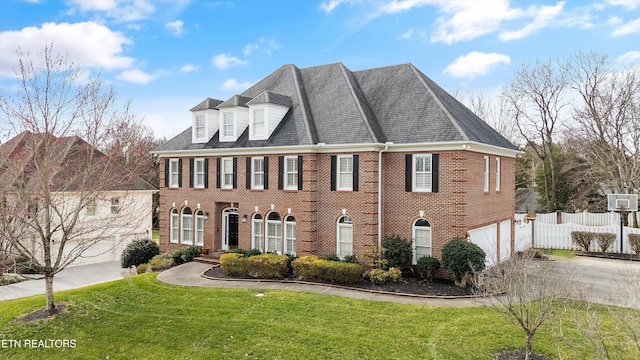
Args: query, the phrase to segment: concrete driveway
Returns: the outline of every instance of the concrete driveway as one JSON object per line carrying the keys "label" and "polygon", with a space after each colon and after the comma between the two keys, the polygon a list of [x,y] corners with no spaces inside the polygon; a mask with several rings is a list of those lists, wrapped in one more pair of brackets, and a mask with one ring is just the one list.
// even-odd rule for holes
{"label": "concrete driveway", "polygon": [[[54,292],[62,291],[115,280],[122,279],[121,270],[119,261],[106,262],[68,267],[54,276]],[[21,298],[45,293],[45,279],[38,279],[36,280],[30,280],[10,285],[0,286],[0,301],[5,300]]]}

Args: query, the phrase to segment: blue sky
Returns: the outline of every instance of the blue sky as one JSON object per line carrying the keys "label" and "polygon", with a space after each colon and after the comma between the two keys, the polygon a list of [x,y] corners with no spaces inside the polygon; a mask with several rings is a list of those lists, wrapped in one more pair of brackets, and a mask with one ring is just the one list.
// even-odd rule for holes
{"label": "blue sky", "polygon": [[134,112],[160,136],[172,137],[190,126],[191,114],[188,110],[207,97],[225,99],[240,92],[286,63],[304,67],[341,62],[353,71],[410,62],[448,91],[459,90],[495,94],[523,62],[570,56],[576,50],[598,50],[624,66],[640,65],[640,0],[492,1],[406,0],[255,0],[249,1],[147,0],[1,0],[0,5],[0,86],[3,91],[11,92],[16,46],[31,53],[39,52],[48,43],[53,43],[56,51],[66,53],[79,65],[100,73],[102,78],[115,88],[121,101],[132,100]]}

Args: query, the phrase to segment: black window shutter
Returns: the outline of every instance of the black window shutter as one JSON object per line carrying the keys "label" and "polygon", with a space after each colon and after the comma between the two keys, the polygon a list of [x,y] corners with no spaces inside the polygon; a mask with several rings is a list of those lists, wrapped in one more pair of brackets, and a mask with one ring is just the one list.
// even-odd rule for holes
{"label": "black window shutter", "polygon": [[405,191],[407,192],[411,192],[412,190],[412,175],[413,171],[412,166],[412,154],[406,154],[405,157]]}
{"label": "black window shutter", "polygon": [[353,179],[352,190],[355,191],[359,191],[359,155],[353,155]]}
{"label": "black window shutter", "polygon": [[284,156],[279,156],[278,159],[278,190],[283,190],[284,186]]}
{"label": "black window shutter", "polygon": [[337,175],[336,169],[337,165],[337,156],[332,154],[331,159],[331,183],[330,187],[331,186],[330,190],[333,191],[337,190],[336,189]]}
{"label": "black window shutter", "polygon": [[221,158],[216,158],[216,188],[221,188]]}
{"label": "black window shutter", "polygon": [[437,193],[439,189],[439,154],[432,154],[432,192],[436,192]]}
{"label": "black window shutter", "polygon": [[194,158],[190,158],[189,161],[189,187],[192,188],[194,187]]}
{"label": "black window shutter", "polygon": [[298,190],[302,190],[303,188],[303,158],[302,156],[298,156],[298,167],[297,172]]}
{"label": "black window shutter", "polygon": [[237,189],[237,157],[233,157],[233,161],[232,159],[233,165],[233,189]]}
{"label": "black window shutter", "polygon": [[164,173],[165,179],[164,181],[165,187],[169,187],[169,167],[170,161],[169,159],[165,159],[165,166]]}
{"label": "black window shutter", "polygon": [[178,159],[178,187],[182,187],[182,159]]}
{"label": "black window shutter", "polygon": [[252,179],[252,161],[251,157],[246,157],[246,189],[251,189]]}
{"label": "black window shutter", "polygon": [[209,164],[209,160],[210,159],[206,158],[204,160],[204,187],[207,188],[208,188]]}
{"label": "black window shutter", "polygon": [[268,157],[264,157],[263,168],[264,172],[263,183],[265,191],[267,188],[268,190],[268,175],[269,169],[268,167],[269,159]]}

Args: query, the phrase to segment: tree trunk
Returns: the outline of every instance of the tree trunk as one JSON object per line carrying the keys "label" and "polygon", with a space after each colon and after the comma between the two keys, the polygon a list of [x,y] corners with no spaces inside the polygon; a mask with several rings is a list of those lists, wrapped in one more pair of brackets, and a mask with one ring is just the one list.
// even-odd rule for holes
{"label": "tree trunk", "polygon": [[527,335],[526,344],[525,360],[529,360],[531,358],[532,348],[532,335]]}
{"label": "tree trunk", "polygon": [[46,305],[45,309],[48,311],[52,311],[55,307],[54,300],[54,294],[53,285],[54,275],[53,271],[47,271],[45,272],[46,294]]}

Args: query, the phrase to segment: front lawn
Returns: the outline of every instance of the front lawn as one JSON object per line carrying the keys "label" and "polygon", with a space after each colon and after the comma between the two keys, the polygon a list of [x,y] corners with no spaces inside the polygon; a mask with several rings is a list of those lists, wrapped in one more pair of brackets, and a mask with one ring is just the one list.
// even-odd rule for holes
{"label": "front lawn", "polygon": [[[299,359],[492,359],[494,354],[504,349],[524,348],[524,337],[518,328],[486,308],[446,308],[406,305],[296,292],[180,287],[156,281],[157,273],[149,273],[122,280],[56,294],[56,301],[65,301],[70,310],[53,319],[35,324],[16,324],[9,321],[44,305],[44,296],[0,302],[0,357],[12,359],[218,359],[260,358]],[[570,324],[564,324],[565,340],[557,340],[556,332],[544,329],[534,341],[534,351],[557,359],[556,346],[560,348],[563,359],[592,359],[595,355],[587,348],[575,345],[587,343]],[[10,346],[10,342],[28,340],[74,340],[75,348],[30,348]]]}

